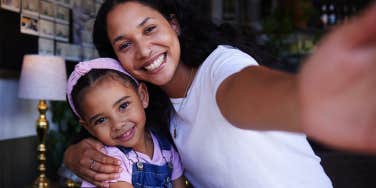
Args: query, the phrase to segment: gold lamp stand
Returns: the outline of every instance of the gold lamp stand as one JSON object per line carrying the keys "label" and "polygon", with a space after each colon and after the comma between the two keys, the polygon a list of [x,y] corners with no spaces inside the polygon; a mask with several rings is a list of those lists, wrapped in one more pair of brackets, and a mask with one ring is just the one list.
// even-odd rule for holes
{"label": "gold lamp stand", "polygon": [[39,100],[38,106],[39,116],[36,122],[36,128],[38,140],[38,146],[37,148],[38,152],[38,156],[37,156],[39,163],[38,167],[39,175],[37,179],[35,180],[33,188],[48,188],[49,186],[49,182],[46,176],[46,144],[45,146],[46,137],[48,130],[49,126],[48,125],[48,121],[46,117],[46,112],[48,108],[48,106],[45,100]]}

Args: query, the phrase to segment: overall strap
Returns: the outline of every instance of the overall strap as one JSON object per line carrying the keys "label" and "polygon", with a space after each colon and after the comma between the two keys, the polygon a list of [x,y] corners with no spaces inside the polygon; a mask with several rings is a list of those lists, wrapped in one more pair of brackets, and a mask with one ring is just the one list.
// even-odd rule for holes
{"label": "overall strap", "polygon": [[171,145],[168,139],[167,138],[155,133],[154,131],[151,131],[154,136],[156,137],[161,150],[169,150],[171,149]]}

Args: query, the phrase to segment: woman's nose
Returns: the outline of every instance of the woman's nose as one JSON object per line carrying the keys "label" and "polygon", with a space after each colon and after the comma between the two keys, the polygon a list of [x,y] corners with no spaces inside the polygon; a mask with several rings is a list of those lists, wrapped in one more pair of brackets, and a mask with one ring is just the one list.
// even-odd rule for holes
{"label": "woman's nose", "polygon": [[143,41],[138,42],[137,45],[137,56],[139,59],[144,58],[150,57],[152,51],[150,47],[150,46],[147,41],[141,40]]}

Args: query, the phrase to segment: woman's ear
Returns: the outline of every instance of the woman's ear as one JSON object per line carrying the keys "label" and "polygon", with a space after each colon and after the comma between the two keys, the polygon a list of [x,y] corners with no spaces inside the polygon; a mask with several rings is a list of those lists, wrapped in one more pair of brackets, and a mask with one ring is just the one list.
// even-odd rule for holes
{"label": "woman's ear", "polygon": [[170,14],[169,18],[168,20],[172,28],[174,29],[178,36],[179,36],[181,32],[180,25],[175,14]]}
{"label": "woman's ear", "polygon": [[144,108],[147,108],[148,106],[149,100],[149,96],[147,88],[145,84],[144,83],[140,83],[137,89],[138,91],[139,96],[141,101]]}

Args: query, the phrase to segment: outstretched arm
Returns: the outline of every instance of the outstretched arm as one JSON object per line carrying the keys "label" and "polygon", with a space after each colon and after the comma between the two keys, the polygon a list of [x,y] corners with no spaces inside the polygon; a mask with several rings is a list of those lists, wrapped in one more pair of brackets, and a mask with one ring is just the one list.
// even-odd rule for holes
{"label": "outstretched arm", "polygon": [[229,122],[238,127],[246,129],[301,131],[311,137],[329,145],[339,148],[371,152],[376,152],[376,103],[376,7],[376,3],[362,15],[355,18],[350,22],[337,28],[322,40],[313,54],[305,63],[297,76],[287,74],[261,67],[249,67],[231,76],[222,82],[216,94],[217,102],[222,113]]}
{"label": "outstretched arm", "polygon": [[300,99],[303,128],[308,135],[327,144],[341,148],[362,151],[366,151],[376,153],[376,61],[376,2],[374,5],[361,15],[355,18],[349,23],[338,27],[331,33],[319,44],[317,49],[314,53],[306,62],[299,74]]}
{"label": "outstretched arm", "polygon": [[110,157],[102,153],[101,150],[104,146],[99,142],[91,138],[85,139],[78,143],[74,145],[69,146],[65,152],[64,157],[64,164],[76,174],[87,181],[99,187],[107,187],[110,185],[104,181],[109,180],[116,179],[120,170],[120,162],[115,158]]}

